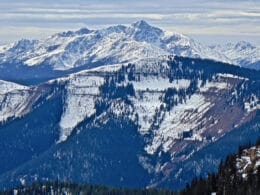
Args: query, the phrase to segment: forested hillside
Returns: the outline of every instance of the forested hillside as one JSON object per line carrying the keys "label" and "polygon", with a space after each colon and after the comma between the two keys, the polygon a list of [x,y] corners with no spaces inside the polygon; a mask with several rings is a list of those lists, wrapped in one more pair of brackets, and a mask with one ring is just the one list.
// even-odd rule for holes
{"label": "forested hillside", "polygon": [[39,194],[50,195],[56,194],[54,195],[64,194],[79,195],[77,194],[86,195],[149,195],[177,195],[178,193],[167,190],[149,189],[135,189],[113,188],[109,187],[94,185],[85,185],[75,184],[67,182],[60,182],[56,181],[52,182],[39,183],[39,182],[33,184],[27,187],[22,187],[15,189],[0,192],[1,195],[9,195],[14,194],[19,195],[28,194]]}
{"label": "forested hillside", "polygon": [[221,195],[225,194],[230,195],[255,195],[260,194],[260,140],[258,140],[255,146],[251,146],[250,142],[247,146],[239,147],[237,154],[233,154],[228,156],[225,161],[220,163],[217,173],[210,173],[206,179],[199,178],[195,178],[192,183],[187,185],[185,189],[181,191],[181,195],[207,195],[216,192],[217,195]]}

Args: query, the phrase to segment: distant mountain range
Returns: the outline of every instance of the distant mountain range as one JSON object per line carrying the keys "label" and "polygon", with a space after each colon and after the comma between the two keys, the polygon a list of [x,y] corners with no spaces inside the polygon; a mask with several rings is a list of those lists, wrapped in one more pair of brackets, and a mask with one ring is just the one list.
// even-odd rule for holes
{"label": "distant mountain range", "polygon": [[[100,65],[133,62],[141,59],[169,55],[207,59],[212,59],[218,61],[255,69],[259,69],[260,55],[260,48],[249,43],[243,42],[234,45],[232,44],[212,46],[206,46],[188,37],[178,33],[165,31],[150,25],[144,21],[139,21],[129,26],[118,25],[99,30],[91,30],[84,28],[77,31],[70,31],[56,34],[43,40],[23,40],[7,45],[0,47],[0,67],[1,69],[0,78],[4,79],[9,78],[21,78],[25,79],[36,78],[48,78],[62,75],[66,72],[75,72],[81,69],[92,68]],[[14,76],[15,69],[18,70]]]}
{"label": "distant mountain range", "polygon": [[248,42],[242,41],[235,44],[230,43],[223,45],[221,45],[209,46],[213,49],[220,53],[224,54],[227,58],[231,60],[232,64],[238,65],[242,67],[250,68],[255,69],[260,69],[260,47],[258,46],[256,46]]}

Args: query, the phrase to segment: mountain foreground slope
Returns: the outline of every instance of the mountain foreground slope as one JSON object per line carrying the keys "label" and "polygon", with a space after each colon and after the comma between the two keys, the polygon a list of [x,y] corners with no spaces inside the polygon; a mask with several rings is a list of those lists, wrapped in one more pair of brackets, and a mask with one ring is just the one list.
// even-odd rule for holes
{"label": "mountain foreground slope", "polygon": [[1,115],[0,140],[1,148],[0,157],[2,161],[0,168],[0,188],[6,188],[21,185],[26,185],[38,180],[43,181],[55,180],[108,185],[118,187],[164,187],[174,189],[181,188],[195,176],[205,176],[208,172],[216,170],[220,160],[231,152],[235,151],[238,146],[249,141],[254,141],[260,134],[259,123],[260,93],[259,72],[209,60],[195,59],[172,56],[140,60],[131,63],[108,65],[81,71],[64,77],[52,80],[30,87],[23,86],[4,81],[6,86],[13,86],[9,90],[5,90],[0,94],[1,102],[0,117]]}
{"label": "mountain foreground slope", "polygon": [[199,179],[195,178],[190,185],[186,185],[188,186],[179,194],[187,194],[191,195],[204,194],[213,194],[211,193],[220,194],[225,194],[236,195],[241,194],[254,195],[260,193],[260,152],[259,139],[255,145],[248,144],[245,146],[240,146],[237,152],[233,154],[229,154],[226,159],[226,160],[220,163],[217,173],[209,173],[208,178],[206,179]]}
{"label": "mountain foreground slope", "polygon": [[131,194],[135,195],[144,194],[152,194],[157,195],[161,194],[170,195],[178,194],[183,195],[220,194],[228,194],[233,195],[243,194],[252,195],[259,194],[260,190],[260,185],[259,181],[260,177],[260,141],[258,140],[255,146],[248,145],[244,146],[240,146],[237,153],[228,155],[225,161],[221,161],[217,173],[209,173],[207,178],[203,179],[194,178],[191,184],[187,184],[185,188],[178,191],[171,191],[163,189],[157,190],[153,188],[145,189],[138,189],[115,188],[85,184],[84,185],[67,182],[60,182],[57,180],[49,182],[36,182],[27,186],[21,186],[5,191],[0,191],[1,194],[62,194],[70,194],[74,195],[83,194],[101,194],[126,195]]}

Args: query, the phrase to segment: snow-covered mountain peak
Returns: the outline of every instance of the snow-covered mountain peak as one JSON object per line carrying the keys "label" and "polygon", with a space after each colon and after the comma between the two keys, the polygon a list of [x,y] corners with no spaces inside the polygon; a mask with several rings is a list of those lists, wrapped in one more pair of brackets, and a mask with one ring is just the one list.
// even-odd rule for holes
{"label": "snow-covered mountain peak", "polygon": [[16,46],[10,47],[11,53],[1,49],[0,52],[0,62],[15,62],[29,66],[47,65],[56,70],[66,70],[77,67],[86,66],[87,69],[98,65],[91,65],[94,64],[98,64],[103,65],[117,63],[132,62],[144,58],[171,54],[192,57],[196,57],[209,58],[217,60],[227,61],[224,56],[216,55],[207,48],[183,35],[176,33],[172,33],[164,31],[156,27],[151,26],[146,22],[142,20],[128,26],[118,25],[99,30],[91,30],[84,28],[77,31],[69,31],[56,34],[46,39],[38,41],[23,41],[22,40],[18,50]]}
{"label": "snow-covered mountain peak", "polygon": [[[234,47],[224,50],[219,47],[208,47],[184,35],[174,32],[165,31],[153,26],[142,20],[128,26],[118,25],[98,30],[92,30],[85,28],[75,31],[70,31],[59,33],[42,40],[22,40],[10,45],[0,47],[0,64],[16,64],[33,67],[42,66],[49,70],[57,70],[61,71],[68,70],[80,67],[84,69],[111,64],[132,62],[138,60],[149,57],[156,57],[164,55],[173,55],[209,59],[235,64],[243,66],[246,61],[256,63],[260,55],[257,49],[251,49],[254,53],[248,61],[250,51],[240,50],[244,53],[238,61],[232,54]],[[250,44],[240,43],[238,47],[243,48]]]}
{"label": "snow-covered mountain peak", "polygon": [[118,25],[114,26],[111,26],[105,29],[104,30],[104,31],[118,33],[125,33],[127,28],[126,26],[122,25]]}
{"label": "snow-covered mountain peak", "polygon": [[136,22],[132,24],[131,23],[131,27],[137,30],[144,31],[152,30],[160,32],[164,32],[159,28],[155,27],[149,24],[145,21],[143,20],[141,20]]}
{"label": "snow-covered mountain peak", "polygon": [[259,69],[260,67],[260,47],[253,44],[249,42],[245,41],[241,41],[237,43],[228,43],[224,45],[215,45],[211,47],[213,50],[218,51],[218,52],[223,54],[229,58],[233,64],[243,66],[241,67],[246,67],[250,68]]}
{"label": "snow-covered mountain peak", "polygon": [[56,35],[50,36],[53,37],[71,37],[79,35],[85,35],[90,33],[94,31],[87,28],[82,28],[76,31],[67,31],[55,34]]}
{"label": "snow-covered mountain peak", "polygon": [[[10,53],[12,56],[12,53],[24,53],[24,52],[32,49],[38,42],[38,40],[21,39],[21,40],[15,42],[11,44],[3,46],[1,46],[2,50],[2,51]],[[0,51],[1,53],[1,49]]]}
{"label": "snow-covered mountain peak", "polygon": [[240,41],[236,43],[229,42],[225,44],[221,45],[222,44],[213,45],[209,46],[213,49],[222,50],[234,50],[239,51],[250,50],[248,49],[252,50],[257,48],[257,46],[247,41]]}
{"label": "snow-covered mountain peak", "polygon": [[154,43],[158,42],[163,34],[163,32],[161,29],[154,27],[150,25],[146,22],[142,20],[132,24],[130,29],[129,32],[132,37],[136,40],[139,41],[143,41],[147,42]]}
{"label": "snow-covered mountain peak", "polygon": [[252,44],[248,42],[244,41],[241,41],[239,42],[235,45],[235,49],[238,50],[255,49],[257,47]]}
{"label": "snow-covered mountain peak", "polygon": [[37,40],[22,39],[20,40],[16,42],[15,42],[13,46],[16,47],[28,47],[28,45],[32,45],[38,42]]}
{"label": "snow-covered mountain peak", "polygon": [[132,24],[131,25],[132,27],[137,28],[151,28],[151,24],[150,26],[146,21],[142,20],[138,20],[140,21],[135,22]]}
{"label": "snow-covered mountain peak", "polygon": [[92,32],[92,30],[90,30],[87,28],[82,28],[75,32],[76,34],[81,35],[88,34]]}

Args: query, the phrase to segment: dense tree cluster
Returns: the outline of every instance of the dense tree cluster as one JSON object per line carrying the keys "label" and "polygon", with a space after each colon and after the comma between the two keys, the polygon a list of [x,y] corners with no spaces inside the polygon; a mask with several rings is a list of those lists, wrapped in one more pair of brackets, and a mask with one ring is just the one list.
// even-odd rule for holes
{"label": "dense tree cluster", "polygon": [[0,194],[5,195],[18,194],[16,195],[27,194],[29,195],[34,194],[42,194],[46,195],[53,194],[58,195],[62,194],[83,195],[173,195],[178,194],[178,193],[167,190],[149,189],[135,189],[113,188],[109,187],[94,185],[83,185],[70,183],[66,182],[61,182],[55,181],[53,182],[47,182],[43,183],[39,182],[33,184],[27,187],[22,187],[15,189],[14,189],[7,191],[0,192]]}
{"label": "dense tree cluster", "polygon": [[[251,147],[251,143],[243,147],[239,146],[238,154],[229,155],[226,159],[224,163],[221,160],[217,173],[210,173],[206,179],[198,178],[193,179],[192,183],[187,185],[185,189],[180,192],[181,195],[209,195],[215,193],[218,195],[253,195],[260,194],[260,166],[255,170],[252,169],[247,172],[247,177],[243,178],[241,174],[238,173],[236,166],[236,158],[239,157],[244,149]],[[256,144],[259,148],[260,144],[260,138]]]}

